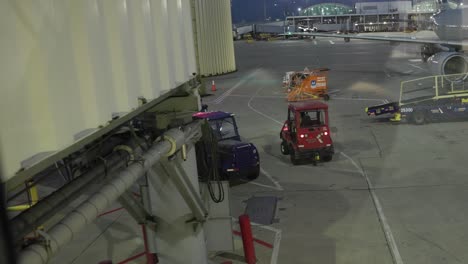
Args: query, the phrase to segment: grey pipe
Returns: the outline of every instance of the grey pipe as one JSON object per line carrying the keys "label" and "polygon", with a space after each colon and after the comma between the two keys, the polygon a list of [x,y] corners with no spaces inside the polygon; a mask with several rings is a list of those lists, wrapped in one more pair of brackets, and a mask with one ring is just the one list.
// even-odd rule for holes
{"label": "grey pipe", "polygon": [[16,242],[22,241],[23,237],[34,230],[38,226],[42,225],[45,221],[77,198],[81,194],[83,189],[88,185],[96,182],[103,178],[99,176],[105,175],[106,167],[107,165],[108,169],[107,174],[112,174],[125,165],[125,161],[118,155],[112,155],[106,162],[106,166],[104,164],[97,166],[91,171],[75,179],[71,182],[63,187],[57,190],[40,201],[34,206],[15,217],[11,220],[10,225],[15,243]]}
{"label": "grey pipe", "polygon": [[184,132],[177,129],[169,130],[164,136],[164,140],[149,149],[142,157],[145,161],[142,163],[134,163],[123,170],[97,192],[82,203],[73,211],[67,215],[56,225],[49,229],[45,238],[48,242],[48,244],[37,243],[30,246],[20,252],[18,264],[45,264],[62,246],[71,241],[75,234],[91,222],[129,188],[148,170],[163,157],[171,154],[187,141],[193,140],[200,135],[198,122],[185,127]]}

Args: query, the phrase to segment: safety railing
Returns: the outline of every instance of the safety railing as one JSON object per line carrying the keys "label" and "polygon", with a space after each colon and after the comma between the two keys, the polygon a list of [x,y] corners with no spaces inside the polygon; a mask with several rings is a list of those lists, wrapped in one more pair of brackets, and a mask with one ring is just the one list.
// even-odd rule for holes
{"label": "safety railing", "polygon": [[37,203],[39,199],[37,188],[34,182],[32,181],[28,181],[26,185],[27,185],[28,203],[11,206],[7,207],[8,212],[9,211],[23,211],[30,208],[31,207]]}
{"label": "safety railing", "polygon": [[400,93],[400,104],[411,103],[422,101],[433,98],[438,98],[451,97],[455,94],[464,94],[468,93],[468,75],[464,73],[462,74],[440,75],[424,77],[401,82]]}

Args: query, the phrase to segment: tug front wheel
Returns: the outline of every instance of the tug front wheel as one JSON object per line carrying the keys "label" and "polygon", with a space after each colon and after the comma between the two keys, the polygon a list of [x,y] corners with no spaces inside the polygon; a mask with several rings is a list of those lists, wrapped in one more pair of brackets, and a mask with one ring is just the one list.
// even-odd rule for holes
{"label": "tug front wheel", "polygon": [[326,162],[330,162],[331,161],[333,156],[330,154],[326,155],[325,154],[322,158],[323,161]]}
{"label": "tug front wheel", "polygon": [[281,153],[284,155],[288,155],[289,153],[289,149],[286,142],[283,140],[281,144]]}
{"label": "tug front wheel", "polygon": [[296,154],[294,148],[291,146],[289,151],[290,155],[290,159],[292,164],[295,165],[299,165],[299,160],[296,156]]}

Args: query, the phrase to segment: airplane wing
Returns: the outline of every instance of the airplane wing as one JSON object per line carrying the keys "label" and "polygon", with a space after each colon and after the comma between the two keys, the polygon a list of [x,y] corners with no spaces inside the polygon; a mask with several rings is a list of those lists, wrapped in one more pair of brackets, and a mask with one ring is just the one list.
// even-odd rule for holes
{"label": "airplane wing", "polygon": [[376,36],[369,35],[349,34],[338,34],[316,33],[293,33],[289,34],[284,34],[284,36],[298,36],[321,37],[325,37],[349,39],[358,39],[380,41],[386,41],[404,43],[427,44],[436,44],[448,46],[468,46],[468,41],[451,41],[428,39],[424,39],[413,37],[398,37]]}

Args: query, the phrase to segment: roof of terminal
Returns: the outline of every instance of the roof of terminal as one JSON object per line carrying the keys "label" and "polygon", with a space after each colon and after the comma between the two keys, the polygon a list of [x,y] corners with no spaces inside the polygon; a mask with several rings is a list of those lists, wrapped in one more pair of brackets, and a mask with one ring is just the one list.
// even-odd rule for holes
{"label": "roof of terminal", "polygon": [[[337,15],[356,14],[354,7],[338,3],[322,3],[314,5],[304,8],[300,13],[300,15],[305,16],[322,16]],[[415,13],[424,12],[433,12],[437,10],[437,4],[432,0],[424,0],[413,4],[413,8],[412,12],[417,12]],[[449,6],[452,10],[458,7],[458,2],[452,0],[448,0]]]}
{"label": "roof of terminal", "polygon": [[330,15],[335,15],[350,14],[354,13],[354,9],[353,7],[338,3],[321,3],[319,4],[313,5],[303,9],[300,14],[303,15],[311,16]]}

